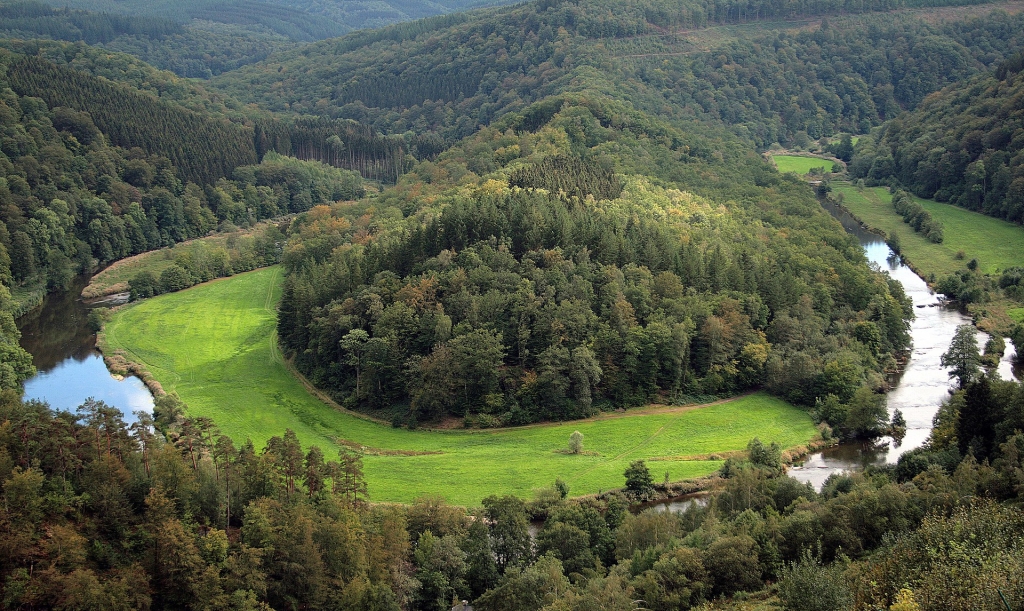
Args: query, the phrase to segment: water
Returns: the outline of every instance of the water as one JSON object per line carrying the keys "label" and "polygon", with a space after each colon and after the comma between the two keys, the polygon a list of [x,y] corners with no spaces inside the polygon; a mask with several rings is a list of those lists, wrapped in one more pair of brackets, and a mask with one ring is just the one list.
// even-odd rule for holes
{"label": "water", "polygon": [[641,505],[634,509],[637,512],[647,510],[664,513],[684,512],[690,507],[694,505],[703,507],[707,505],[710,497],[707,492],[697,492],[670,499],[662,500]]}
{"label": "water", "polygon": [[[788,473],[799,481],[812,483],[818,490],[830,474],[861,469],[869,465],[892,464],[906,451],[919,447],[927,440],[934,416],[943,400],[948,397],[951,386],[948,370],[940,365],[941,355],[947,351],[957,326],[972,323],[969,317],[950,307],[944,306],[923,280],[908,267],[903,265],[879,236],[866,230],[851,216],[836,206],[827,203],[823,206],[839,220],[847,231],[857,237],[864,248],[869,261],[888,273],[902,284],[907,295],[912,299],[916,318],[911,324],[912,350],[903,372],[889,381],[893,385],[887,396],[887,406],[890,416],[896,408],[902,412],[907,422],[907,434],[899,445],[892,438],[883,438],[874,442],[848,443],[811,455],[802,466],[792,468]],[[997,370],[1004,379],[1013,379],[1014,348],[1009,344]],[[988,336],[978,333],[979,346],[983,346]]]}
{"label": "water", "polygon": [[118,381],[107,370],[100,354],[95,347],[95,334],[88,327],[89,306],[78,297],[89,279],[82,276],[66,293],[48,295],[41,306],[26,314],[17,321],[22,334],[21,346],[31,353],[38,373],[26,382],[24,398],[45,401],[54,409],[73,411],[90,396],[120,409],[129,423],[136,421],[133,411],[153,412],[153,398],[141,380],[132,376]]}

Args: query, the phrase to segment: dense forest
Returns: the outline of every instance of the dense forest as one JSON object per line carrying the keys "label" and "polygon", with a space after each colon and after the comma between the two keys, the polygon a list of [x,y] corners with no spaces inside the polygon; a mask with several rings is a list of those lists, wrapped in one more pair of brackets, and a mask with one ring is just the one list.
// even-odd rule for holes
{"label": "dense forest", "polygon": [[[898,465],[866,474],[832,476],[819,492],[782,475],[779,449],[751,440],[749,460],[730,460],[717,493],[682,513],[629,513],[626,507],[655,489],[648,467],[640,460],[626,471],[623,492],[573,500],[559,481],[530,499],[490,496],[475,510],[449,506],[439,497],[425,497],[410,506],[373,505],[366,496],[359,455],[344,449],[337,456],[316,447],[303,448],[290,430],[271,439],[261,451],[249,443],[236,445],[207,421],[180,419],[170,395],[157,408],[160,419],[177,419],[167,440],[153,434],[148,414],[127,426],[118,409],[90,400],[73,413],[55,411],[5,390],[0,405],[0,482],[0,587],[4,609],[331,609],[444,611],[459,599],[471,599],[479,610],[628,610],[640,599],[652,611],[690,609],[714,598],[761,590],[769,581],[773,603],[794,611],[858,608],[925,609],[994,609],[1024,603],[1024,524],[1019,510],[999,502],[1022,500],[1024,386],[976,376],[949,401],[929,448],[906,456]],[[985,451],[982,463],[969,453],[961,460],[961,448]],[[535,538],[529,530],[533,518],[545,519]]]}
{"label": "dense forest", "polygon": [[[339,206],[310,211],[297,219],[283,259],[290,272],[279,314],[280,339],[314,383],[357,407],[408,406],[409,413],[396,412],[396,421],[431,422],[447,416],[476,416],[506,424],[583,417],[601,409],[644,404],[658,397],[715,396],[764,385],[795,402],[814,407],[816,398],[834,395],[857,415],[830,422],[847,435],[868,434],[878,429],[877,415],[863,419],[877,399],[856,394],[860,386],[880,387],[879,374],[909,342],[905,320],[913,314],[899,287],[866,269],[862,254],[837,230],[802,184],[766,174],[756,201],[726,200],[723,204],[634,175],[624,180],[607,171],[577,172],[578,167],[599,165],[598,151],[611,146],[647,156],[667,156],[693,166],[733,173],[763,167],[757,156],[729,159],[732,170],[671,149],[671,129],[653,122],[646,129],[664,128],[666,144],[657,144],[624,128],[604,127],[601,118],[626,109],[590,98],[587,105],[565,101],[547,123],[527,133],[486,131],[437,158],[437,169],[460,165],[468,151],[500,157],[503,150],[535,151],[509,168],[504,182],[493,178],[402,216],[418,199],[397,197],[367,225],[362,206]],[[422,166],[403,180],[410,185],[423,181]]]}
{"label": "dense forest", "polygon": [[[178,107],[178,112],[197,116],[194,133],[167,125],[163,131],[145,123],[149,114],[140,113],[133,123],[131,112],[105,114],[77,99],[93,112],[57,105],[51,109],[42,99],[16,93],[6,86],[1,108],[4,114],[2,208],[0,273],[9,287],[29,287],[39,284],[53,290],[66,286],[73,275],[120,258],[208,233],[224,221],[244,226],[260,219],[304,211],[317,204],[360,197],[364,193],[360,177],[350,171],[269,153],[256,165],[253,136],[244,141],[253,155],[194,183],[168,158],[125,142],[115,147],[116,134],[126,134],[148,148],[174,153],[166,139],[173,138],[184,146],[188,138],[205,142],[212,155],[238,154],[230,138],[217,142],[216,131],[203,131],[209,122],[226,127],[221,133],[230,135],[231,124]],[[9,79],[21,86],[28,73],[25,57],[7,53]],[[145,94],[134,93],[126,98],[152,110],[154,116],[167,109]],[[91,81],[116,97],[122,88],[95,78]],[[92,120],[94,116],[116,124],[110,136]],[[33,71],[28,78],[37,81],[47,71]],[[51,97],[61,95],[56,87],[47,88]]]}
{"label": "dense forest", "polygon": [[[127,15],[133,17],[159,18],[183,24],[188,28],[199,22],[215,24],[219,32],[224,25],[240,25],[251,33],[265,37],[269,34],[295,41],[311,41],[339,36],[347,32],[453,13],[477,7],[510,4],[507,0],[488,1],[484,0],[386,0],[380,1],[352,0],[341,3],[331,2],[311,2],[299,0],[164,0],[160,1],[136,0],[72,0],[52,4],[86,10],[103,15]],[[178,41],[171,40],[171,46],[176,48]]]}
{"label": "dense forest", "polygon": [[1024,17],[995,12],[973,19],[936,25],[911,18],[868,15],[827,21],[823,27],[791,32],[757,31],[750,37],[712,39],[708,51],[673,29],[694,25],[654,26],[643,13],[617,9],[606,14],[626,23],[607,31],[588,22],[604,12],[595,7],[567,2],[528,4],[467,20],[456,27],[439,22],[435,28],[411,31],[405,24],[369,34],[313,44],[214,79],[213,84],[238,98],[280,111],[289,110],[359,120],[386,132],[435,132],[451,143],[506,113],[519,110],[580,80],[594,88],[593,68],[627,85],[629,102],[649,112],[724,122],[759,147],[803,137],[816,139],[843,131],[862,133],[903,110],[915,107],[928,93],[993,66],[1006,58],[1005,49],[1023,46]]}
{"label": "dense forest", "polygon": [[1024,91],[1024,52],[1018,52],[999,64],[992,71],[946,89],[930,97],[916,109],[886,124],[872,138],[860,140],[850,170],[852,175],[881,183],[894,180],[910,189],[920,197],[931,198],[1018,223],[1024,221],[1024,116],[1019,105]]}

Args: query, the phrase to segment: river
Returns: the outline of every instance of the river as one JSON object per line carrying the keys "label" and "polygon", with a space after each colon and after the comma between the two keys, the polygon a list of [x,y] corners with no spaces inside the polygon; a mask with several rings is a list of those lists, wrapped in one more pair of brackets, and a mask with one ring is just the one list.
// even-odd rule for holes
{"label": "river", "polygon": [[[971,323],[970,319],[953,308],[943,306],[921,278],[898,260],[880,237],[866,230],[846,212],[835,206],[823,205],[862,244],[868,259],[901,283],[914,304],[916,317],[911,326],[913,349],[904,370],[890,381],[892,386],[887,398],[889,414],[899,408],[908,422],[907,434],[899,446],[889,437],[873,443],[846,443],[809,456],[803,464],[790,470],[790,475],[819,488],[829,475],[874,464],[894,463],[903,452],[920,446],[927,440],[934,415],[951,388],[948,373],[940,364],[941,355],[946,352],[957,325]],[[89,330],[87,322],[90,307],[78,296],[89,279],[82,277],[65,293],[47,295],[43,304],[18,320],[23,347],[31,353],[39,373],[26,382],[25,398],[46,401],[54,408],[73,411],[89,396],[121,409],[127,422],[134,421],[134,410],[153,411],[153,398],[141,381],[133,377],[118,381],[108,373],[95,346],[95,334]],[[1012,368],[1014,353],[1010,343],[998,369],[1004,379],[1015,378]],[[979,332],[979,345],[983,345],[988,337]]]}
{"label": "river", "polygon": [[[957,326],[972,323],[970,318],[951,307],[943,305],[923,280],[899,260],[879,236],[864,229],[853,217],[837,206],[825,203],[824,207],[841,222],[844,228],[859,240],[870,263],[876,265],[902,284],[907,295],[912,299],[916,317],[911,323],[912,351],[903,371],[890,380],[892,387],[887,396],[887,406],[890,416],[896,408],[902,412],[907,422],[907,434],[899,445],[890,438],[883,438],[874,443],[846,443],[809,456],[803,465],[790,469],[789,474],[800,481],[809,482],[819,489],[828,476],[838,472],[862,469],[869,465],[895,463],[901,454],[922,445],[928,438],[934,416],[943,400],[948,397],[951,386],[948,370],[940,366],[941,355],[947,351]],[[1015,354],[1012,344],[1007,341],[1007,349],[997,369],[1003,379],[1015,379],[1013,367]],[[979,345],[983,347],[989,336],[978,332]]]}
{"label": "river", "polygon": [[22,333],[21,346],[31,353],[38,373],[26,382],[24,399],[45,401],[53,408],[72,412],[88,398],[92,397],[120,409],[128,423],[135,422],[134,411],[153,412],[153,398],[141,380],[132,376],[118,381],[107,370],[101,355],[95,346],[96,336],[88,327],[89,304],[84,303],[80,296],[81,291],[88,282],[87,276],[76,279],[69,291],[47,295],[41,305],[18,319],[18,326]]}

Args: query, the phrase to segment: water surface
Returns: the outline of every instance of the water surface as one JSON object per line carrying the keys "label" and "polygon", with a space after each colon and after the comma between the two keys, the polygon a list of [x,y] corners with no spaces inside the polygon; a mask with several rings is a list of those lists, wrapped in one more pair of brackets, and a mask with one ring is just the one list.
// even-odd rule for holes
{"label": "water surface", "polygon": [[96,336],[88,327],[89,306],[80,299],[81,290],[88,282],[88,277],[80,277],[67,292],[48,295],[41,305],[20,318],[17,322],[22,333],[21,346],[31,353],[38,373],[26,382],[24,399],[45,401],[54,409],[73,411],[90,397],[120,409],[129,423],[136,420],[133,411],[153,412],[153,398],[141,380],[132,376],[122,380],[115,379],[107,370],[95,345]]}
{"label": "water surface", "polygon": [[[949,396],[951,385],[947,369],[941,366],[941,355],[947,351],[957,326],[972,323],[971,318],[942,303],[938,296],[929,289],[926,282],[900,261],[878,235],[866,230],[850,215],[838,207],[824,202],[824,207],[841,222],[845,229],[859,240],[870,263],[889,273],[892,278],[900,282],[913,303],[916,317],[911,323],[912,350],[903,371],[890,379],[891,389],[887,394],[887,408],[890,416],[899,408],[907,422],[907,434],[899,445],[892,438],[884,437],[874,442],[846,443],[812,455],[801,466],[792,468],[788,474],[801,481],[809,482],[817,488],[833,473],[862,469],[870,465],[894,464],[904,452],[922,446],[928,438],[934,416],[942,402]],[[1009,344],[997,370],[1004,379],[1013,379],[1013,347]],[[988,335],[978,332],[978,345],[983,347]]]}

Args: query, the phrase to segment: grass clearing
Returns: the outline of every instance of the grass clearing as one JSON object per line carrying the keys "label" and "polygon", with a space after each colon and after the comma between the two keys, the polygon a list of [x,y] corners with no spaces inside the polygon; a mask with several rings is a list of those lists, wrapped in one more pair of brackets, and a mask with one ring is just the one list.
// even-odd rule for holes
{"label": "grass clearing", "polygon": [[831,171],[833,161],[821,158],[795,155],[773,155],[772,159],[779,171],[783,173],[792,172],[802,175],[807,175],[813,168],[822,168],[822,173]]}
{"label": "grass clearing", "polygon": [[[742,450],[753,436],[788,447],[805,444],[817,434],[806,412],[761,393],[697,409],[645,410],[635,414],[607,414],[591,420],[499,430],[465,431],[430,431],[397,429],[331,408],[311,395],[287,370],[276,344],[276,311],[283,271],[279,265],[203,284],[188,290],[153,298],[119,310],[105,328],[105,350],[122,349],[131,359],[145,365],[167,391],[176,391],[190,407],[190,414],[207,416],[238,443],[250,438],[259,446],[288,428],[295,430],[303,445],[318,444],[332,457],[340,438],[366,446],[364,465],[372,500],[408,502],[425,493],[439,493],[455,504],[476,505],[485,495],[514,493],[526,497],[560,477],[568,483],[574,496],[623,486],[623,472],[631,461],[642,458],[675,457],[650,463],[653,477],[659,482],[667,472],[673,481],[706,475],[721,467],[721,460],[706,460],[709,455]],[[574,429],[583,432],[586,455],[560,454]]]}
{"label": "grass clearing", "polygon": [[[998,274],[1009,267],[1024,265],[1024,227],[948,204],[914,197],[943,226],[944,238],[943,244],[934,244],[906,224],[893,208],[887,187],[873,187],[860,190],[847,183],[832,182],[833,193],[843,194],[843,205],[869,226],[898,235],[903,253],[925,277],[933,273],[939,278],[962,269],[971,258],[976,258],[983,273]],[[965,255],[962,260],[955,257],[962,250]]]}

